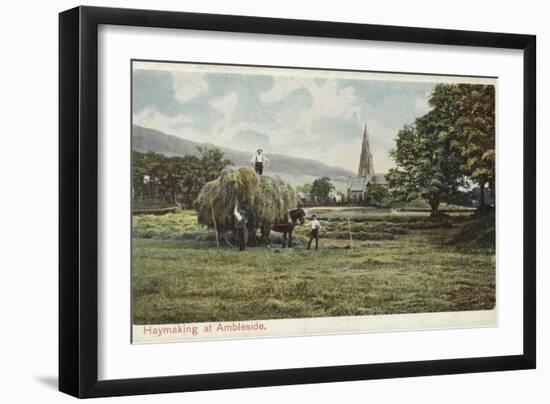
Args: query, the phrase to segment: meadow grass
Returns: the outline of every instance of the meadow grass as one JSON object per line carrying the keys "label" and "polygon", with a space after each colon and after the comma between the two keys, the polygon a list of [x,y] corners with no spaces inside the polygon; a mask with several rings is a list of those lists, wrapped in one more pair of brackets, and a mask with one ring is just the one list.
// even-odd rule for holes
{"label": "meadow grass", "polygon": [[181,210],[176,213],[157,216],[155,215],[137,215],[133,216],[133,238],[138,239],[142,238],[147,239],[172,240],[178,240],[195,239],[200,236],[207,236],[210,232],[205,228],[197,223],[197,217],[193,210]]}
{"label": "meadow grass", "polygon": [[[228,247],[216,248],[212,241],[200,241],[188,235],[207,234],[207,230],[197,225],[193,212],[187,211],[177,215],[134,217],[133,266],[133,307],[135,324],[147,324],[264,319],[431,312],[492,309],[495,304],[495,257],[493,248],[477,247],[459,248],[449,243],[467,226],[472,226],[472,218],[456,217],[435,224],[427,218],[420,220],[414,216],[391,222],[392,215],[379,215],[385,219],[352,223],[353,245],[349,240],[349,224],[345,222],[323,222],[319,251],[307,251],[303,246],[289,249],[258,247],[241,252]],[[389,234],[389,238],[377,240],[358,240],[360,233]],[[306,237],[307,231],[305,226],[297,230],[297,234]]]}

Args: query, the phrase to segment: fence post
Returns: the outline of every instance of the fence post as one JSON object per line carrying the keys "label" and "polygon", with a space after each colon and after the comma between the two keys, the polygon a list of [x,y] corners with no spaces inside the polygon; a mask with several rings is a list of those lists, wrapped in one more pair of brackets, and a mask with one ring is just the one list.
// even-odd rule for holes
{"label": "fence post", "polygon": [[348,212],[348,225],[350,240],[350,247],[352,251],[353,249],[353,243],[351,227],[350,215]]}

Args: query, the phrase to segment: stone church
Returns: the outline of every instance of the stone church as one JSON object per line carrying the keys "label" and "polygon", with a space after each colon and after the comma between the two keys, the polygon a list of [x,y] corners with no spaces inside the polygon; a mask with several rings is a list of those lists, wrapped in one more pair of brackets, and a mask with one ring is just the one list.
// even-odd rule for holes
{"label": "stone church", "polygon": [[389,185],[385,174],[376,174],[374,170],[374,165],[372,152],[370,150],[369,135],[366,123],[365,125],[363,135],[362,145],[359,164],[358,173],[356,177],[352,177],[348,179],[347,196],[348,201],[361,202],[365,200],[367,195],[367,188],[368,184]]}

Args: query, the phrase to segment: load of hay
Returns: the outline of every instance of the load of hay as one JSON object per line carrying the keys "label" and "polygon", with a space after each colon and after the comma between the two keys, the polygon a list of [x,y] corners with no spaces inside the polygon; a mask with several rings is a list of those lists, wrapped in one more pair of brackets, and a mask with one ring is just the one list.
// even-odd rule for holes
{"label": "load of hay", "polygon": [[233,213],[236,202],[239,209],[243,210],[248,220],[248,229],[254,233],[257,229],[261,229],[263,234],[269,234],[270,225],[286,215],[289,209],[295,208],[295,196],[292,187],[284,183],[280,178],[264,176],[259,178],[250,168],[242,167],[233,171],[229,170],[224,171],[219,178],[204,185],[195,203],[198,214],[198,222],[221,233],[234,229],[235,218]]}

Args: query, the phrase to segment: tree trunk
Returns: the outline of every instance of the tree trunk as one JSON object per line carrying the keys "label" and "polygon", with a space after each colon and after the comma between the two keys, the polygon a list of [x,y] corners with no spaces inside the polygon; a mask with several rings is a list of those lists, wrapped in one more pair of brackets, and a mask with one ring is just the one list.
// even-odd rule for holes
{"label": "tree trunk", "polygon": [[482,181],[479,186],[480,190],[480,203],[479,207],[483,210],[485,207],[485,183],[486,182]]}
{"label": "tree trunk", "polygon": [[439,212],[438,208],[440,204],[440,203],[439,199],[431,199],[433,200],[429,200],[428,202],[431,208],[431,214],[430,216],[434,218],[439,216]]}
{"label": "tree trunk", "polygon": [[477,210],[477,214],[481,215],[485,215],[490,210],[488,206],[485,203],[485,191],[486,183],[484,182],[480,182],[479,185],[480,190],[480,194],[479,205]]}

